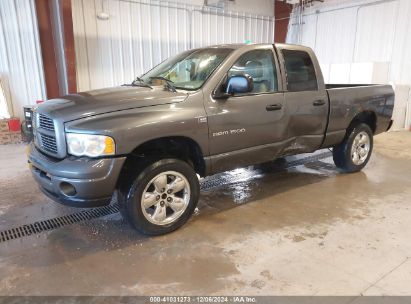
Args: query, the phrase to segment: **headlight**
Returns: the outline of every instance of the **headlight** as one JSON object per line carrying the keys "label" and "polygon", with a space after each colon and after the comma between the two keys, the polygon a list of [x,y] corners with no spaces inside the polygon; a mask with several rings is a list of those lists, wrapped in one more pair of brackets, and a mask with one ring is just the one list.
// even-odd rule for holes
{"label": "headlight", "polygon": [[75,133],[67,133],[66,136],[68,149],[68,153],[72,155],[79,156],[85,156],[94,157],[110,155],[115,155],[115,144],[114,139],[108,136],[98,135],[81,134]]}

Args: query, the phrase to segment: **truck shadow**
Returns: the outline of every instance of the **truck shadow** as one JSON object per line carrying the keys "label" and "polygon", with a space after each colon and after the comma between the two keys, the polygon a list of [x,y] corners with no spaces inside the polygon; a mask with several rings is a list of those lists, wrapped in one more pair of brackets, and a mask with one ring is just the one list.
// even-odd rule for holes
{"label": "truck shadow", "polygon": [[[285,225],[303,223],[311,218],[308,208],[317,209],[317,203],[310,207],[307,200],[298,203],[288,200],[284,194],[322,182],[339,174],[337,169],[329,163],[319,161],[292,168],[285,169],[285,164],[266,165],[235,170],[223,173],[213,178],[213,187],[202,190],[197,211],[189,222],[174,233],[154,238],[142,235],[125,223],[119,214],[112,215],[57,229],[48,233],[47,241],[50,245],[59,247],[65,254],[60,257],[65,260],[74,256],[78,257],[102,251],[118,250],[125,247],[134,246],[145,246],[149,243],[155,243],[159,244],[171,241],[186,241],[204,237],[205,231],[212,234],[214,229],[218,234],[218,227],[225,222],[220,217],[227,211],[245,206],[253,205],[252,210],[248,215],[250,221],[249,225],[259,230],[264,229],[277,229]],[[254,213],[263,210],[277,214],[277,220],[268,214],[271,224],[262,227],[253,219]],[[355,176],[355,183],[366,179],[366,175],[362,172],[351,176]],[[28,261],[31,265],[38,262],[41,267],[41,260]],[[305,213],[307,218],[301,217],[299,207]],[[300,215],[294,219],[289,214],[293,212]],[[288,217],[290,221],[285,223],[282,215]],[[56,257],[55,263],[62,262]],[[260,219],[260,223],[265,221]],[[269,207],[265,206],[268,202]],[[251,210],[247,209],[246,213]]]}
{"label": "truck shadow", "polygon": [[198,208],[201,211],[197,214],[210,214],[234,208],[238,206],[270,197],[274,197],[281,193],[318,182],[338,174],[338,170],[334,165],[320,161],[311,162],[300,166],[289,168],[287,166],[287,162],[281,160],[274,163],[269,163],[243,169],[238,169],[223,173],[213,182],[214,187],[203,189]]}
{"label": "truck shadow", "polygon": [[[235,170],[223,173],[217,176],[213,186],[202,190],[198,210],[187,224],[173,233],[157,237],[147,237],[139,233],[122,220],[120,213],[68,226],[41,234],[43,250],[47,250],[48,254],[37,259],[23,259],[18,262],[31,267],[44,267],[63,263],[87,256],[103,255],[107,252],[127,250],[133,256],[157,250],[161,252],[198,244],[211,243],[222,237],[240,237],[245,234],[280,230],[285,227],[297,225],[309,229],[314,225],[321,225],[340,219],[350,218],[358,220],[367,212],[367,193],[375,192],[378,197],[378,186],[371,182],[364,172],[346,175],[341,173],[329,162],[316,161],[292,168],[264,166]],[[22,240],[18,246],[25,247],[32,237]],[[220,234],[223,228],[225,234]],[[317,183],[318,187],[311,187]]]}

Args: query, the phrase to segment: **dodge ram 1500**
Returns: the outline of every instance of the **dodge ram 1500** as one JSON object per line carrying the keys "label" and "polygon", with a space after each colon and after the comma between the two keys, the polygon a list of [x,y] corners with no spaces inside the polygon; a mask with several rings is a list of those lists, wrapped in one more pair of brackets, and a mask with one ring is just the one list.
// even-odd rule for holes
{"label": "dodge ram 1500", "polygon": [[129,84],[113,88],[101,89],[65,96],[47,101],[34,110],[34,139],[29,148],[29,162],[33,176],[44,193],[55,201],[75,207],[95,207],[109,204],[116,191],[122,215],[137,229],[145,234],[156,235],[173,231],[185,223],[193,212],[199,199],[200,189],[198,176],[206,176],[239,167],[271,161],[282,156],[310,152],[324,148],[332,148],[335,165],[346,172],[357,172],[367,164],[373,149],[373,136],[390,129],[395,93],[390,85],[325,85],[316,55],[307,47],[281,44],[216,45],[187,51],[166,60]]}

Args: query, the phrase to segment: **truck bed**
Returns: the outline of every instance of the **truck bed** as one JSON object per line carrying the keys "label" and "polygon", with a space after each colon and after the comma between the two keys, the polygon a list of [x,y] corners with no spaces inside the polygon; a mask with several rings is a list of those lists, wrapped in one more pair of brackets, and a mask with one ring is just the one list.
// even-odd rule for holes
{"label": "truck bed", "polygon": [[368,87],[379,86],[379,84],[325,84],[327,90],[328,89],[336,89],[345,88],[362,87]]}
{"label": "truck bed", "polygon": [[354,118],[359,113],[367,111],[375,113],[375,127],[374,134],[378,134],[387,130],[390,126],[394,102],[394,91],[391,85],[337,84],[326,84],[326,90],[329,100],[329,109],[330,113],[326,139],[323,146],[329,146],[336,142],[341,141],[344,136],[349,125]]}

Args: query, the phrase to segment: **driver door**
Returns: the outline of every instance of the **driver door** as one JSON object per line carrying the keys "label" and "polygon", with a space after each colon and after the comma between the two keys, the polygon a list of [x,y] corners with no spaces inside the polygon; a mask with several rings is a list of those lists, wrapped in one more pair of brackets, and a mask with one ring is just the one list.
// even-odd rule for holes
{"label": "driver door", "polygon": [[227,76],[245,75],[253,79],[253,88],[250,92],[234,94],[226,99],[211,100],[206,105],[209,128],[209,141],[211,165],[214,172],[222,171],[234,168],[267,161],[275,158],[282,148],[282,142],[285,138],[287,124],[285,117],[284,93],[278,91],[278,65],[273,48],[268,47],[250,51],[241,55],[235,63],[229,70]]}

